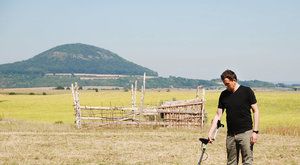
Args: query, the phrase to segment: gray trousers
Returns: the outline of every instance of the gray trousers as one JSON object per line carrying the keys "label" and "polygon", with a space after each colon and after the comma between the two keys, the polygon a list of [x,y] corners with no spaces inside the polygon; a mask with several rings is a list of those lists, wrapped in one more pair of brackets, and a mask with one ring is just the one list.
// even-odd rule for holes
{"label": "gray trousers", "polygon": [[227,165],[238,165],[239,157],[239,153],[241,152],[242,157],[242,161],[243,165],[252,165],[253,163],[253,146],[254,145],[250,144],[250,139],[252,135],[252,130],[248,130],[250,131],[246,131],[246,132],[233,135],[227,135],[226,143],[227,153]]}

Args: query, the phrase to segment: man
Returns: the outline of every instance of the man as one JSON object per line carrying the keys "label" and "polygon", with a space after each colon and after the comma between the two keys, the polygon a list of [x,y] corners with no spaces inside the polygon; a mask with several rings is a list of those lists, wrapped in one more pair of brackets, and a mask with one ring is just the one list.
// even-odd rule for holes
{"label": "man", "polygon": [[[222,92],[219,98],[218,108],[210,129],[208,135],[209,142],[212,143],[213,139],[212,135],[217,125],[218,120],[220,120],[225,109],[226,109],[227,135],[226,143],[227,153],[227,165],[237,165],[239,160],[239,154],[241,150],[241,152],[243,165],[253,164],[253,146],[257,141],[258,137],[259,113],[256,98],[253,91],[249,87],[243,86],[238,84],[236,74],[230,70],[226,70],[222,73],[221,78],[227,89]],[[254,123],[252,122],[251,109],[253,113]]]}

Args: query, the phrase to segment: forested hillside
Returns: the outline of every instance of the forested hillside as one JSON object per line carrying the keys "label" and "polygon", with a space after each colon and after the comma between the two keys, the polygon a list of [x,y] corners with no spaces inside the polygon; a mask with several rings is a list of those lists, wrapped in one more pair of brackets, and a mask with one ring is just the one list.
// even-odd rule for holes
{"label": "forested hillside", "polygon": [[0,74],[37,74],[42,75],[48,73],[75,73],[98,74],[110,74],[137,75],[141,75],[145,72],[150,76],[157,76],[158,73],[147,68],[134,63],[127,60],[108,50],[89,45],[77,43],[78,44],[67,44],[58,46],[41,53],[27,60],[13,63],[0,65]]}

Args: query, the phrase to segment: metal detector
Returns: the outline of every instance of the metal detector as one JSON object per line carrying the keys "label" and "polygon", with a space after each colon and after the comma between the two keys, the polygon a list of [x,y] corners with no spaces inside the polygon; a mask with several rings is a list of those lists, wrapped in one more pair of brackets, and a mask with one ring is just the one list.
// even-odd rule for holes
{"label": "metal detector", "polygon": [[[204,154],[208,155],[205,153],[206,147],[206,146],[209,142],[209,139],[207,138],[199,138],[199,141],[201,141],[201,145],[202,151],[200,158],[198,162],[198,165],[201,165],[203,158]],[[213,139],[211,140],[215,140],[218,130],[220,127],[224,127],[223,123],[222,125],[221,122],[222,121],[218,120],[216,130],[215,128]],[[204,160],[208,159],[207,158],[207,155],[206,158]]]}

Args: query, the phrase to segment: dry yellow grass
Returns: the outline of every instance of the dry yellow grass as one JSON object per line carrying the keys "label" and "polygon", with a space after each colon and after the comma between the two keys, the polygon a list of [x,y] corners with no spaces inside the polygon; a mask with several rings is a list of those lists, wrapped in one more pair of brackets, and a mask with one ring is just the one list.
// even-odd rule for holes
{"label": "dry yellow grass", "polygon": [[[200,153],[200,144],[197,138],[206,136],[207,128],[202,131],[190,128],[172,128],[150,127],[124,127],[102,128],[86,128],[79,130],[72,125],[62,124],[63,125],[32,123],[4,120],[0,122],[0,164],[110,164],[156,164],[197,164]],[[299,137],[287,136],[282,136],[266,134],[261,134],[258,143],[255,147],[255,164],[268,164],[277,165],[288,164],[295,165],[300,162],[299,154],[300,146],[300,141]],[[208,145],[207,150],[208,157],[203,164],[216,165],[225,164],[226,160],[225,141],[225,129],[221,129],[214,144]]]}

